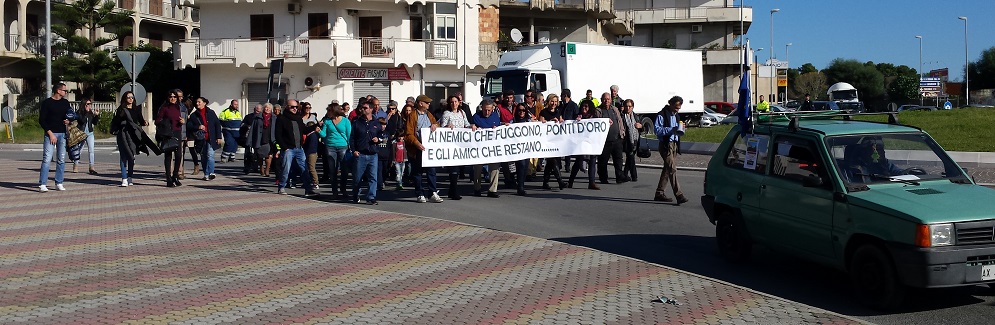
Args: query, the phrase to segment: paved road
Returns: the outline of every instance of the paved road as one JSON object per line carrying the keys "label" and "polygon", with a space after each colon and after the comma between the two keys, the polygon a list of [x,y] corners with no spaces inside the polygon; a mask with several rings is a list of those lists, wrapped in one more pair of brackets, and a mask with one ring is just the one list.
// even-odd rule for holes
{"label": "paved road", "polygon": [[[68,191],[36,192],[34,185],[37,161],[0,159],[0,204],[5,210],[0,221],[0,324],[263,324],[286,323],[321,324],[692,324],[854,324],[857,320],[674,269],[572,245],[473,226],[370,209],[352,204],[333,204],[274,194],[235,178],[222,177],[212,182],[189,180],[180,188],[166,189],[153,173],[141,173],[134,187],[120,188],[107,177],[76,174],[66,180]],[[652,301],[662,294],[681,302],[670,305]],[[100,172],[111,166],[98,165]]]}
{"label": "paved road", "polygon": [[[643,169],[640,182],[621,185],[606,185],[602,191],[574,189],[561,192],[530,189],[533,196],[524,198],[507,194],[498,199],[470,197],[460,201],[448,201],[442,204],[416,204],[409,192],[383,191],[378,209],[455,221],[584,246],[685,270],[872,322],[886,324],[973,324],[986,323],[995,316],[991,306],[995,301],[995,297],[981,287],[913,292],[908,307],[900,312],[884,314],[860,307],[852,301],[845,276],[841,273],[761,249],[756,252],[754,263],[743,267],[733,267],[719,260],[714,249],[713,228],[707,222],[694,194],[690,203],[678,207],[650,201],[656,170]],[[681,177],[686,193],[701,193],[702,173],[682,171]],[[269,185],[258,177],[246,177],[249,182]],[[25,154],[24,159],[36,159],[37,153]],[[320,200],[331,200],[323,196]]]}

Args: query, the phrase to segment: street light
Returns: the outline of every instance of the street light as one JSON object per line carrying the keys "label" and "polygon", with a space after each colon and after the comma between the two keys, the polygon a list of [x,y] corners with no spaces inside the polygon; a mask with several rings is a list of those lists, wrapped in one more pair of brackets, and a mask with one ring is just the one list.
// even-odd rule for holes
{"label": "street light", "polygon": [[[915,38],[919,39],[919,68],[918,72],[920,76],[920,82],[922,79],[922,45],[923,37],[920,35],[916,35]],[[924,105],[923,104],[923,97],[924,97],[921,90],[921,85],[920,87],[920,106]]]}
{"label": "street light", "polygon": [[965,107],[970,105],[969,100],[969,65],[968,42],[968,31],[967,22],[968,18],[966,16],[962,16],[957,18],[964,21],[964,27],[965,49],[965,100]]}
{"label": "street light", "polygon": [[754,64],[756,65],[756,69],[752,69],[754,70],[755,81],[753,84],[755,85],[753,102],[757,104],[758,100],[757,96],[759,93],[759,63],[757,57],[758,57],[757,52],[759,52],[763,50],[763,48],[758,48],[754,50]]}
{"label": "street light", "polygon": [[[774,13],[781,11],[777,8],[775,8],[770,10],[770,22],[771,20],[770,29],[770,59],[771,57],[770,63],[773,63],[774,48],[773,43],[774,45]],[[777,94],[777,89],[774,85],[774,78],[771,78],[771,85],[770,89],[774,91],[769,101],[773,101],[775,97],[773,96]],[[774,76],[776,79],[776,65],[774,71]]]}
{"label": "street light", "polygon": [[[788,47],[792,46],[794,44],[790,43],[786,43],[785,48],[785,58],[786,62],[790,65],[790,61]],[[785,95],[783,99],[783,104],[786,105],[789,99],[789,93],[790,85],[786,85],[786,90]],[[786,72],[786,79],[787,77],[787,70]],[[790,69],[790,66],[787,68]]]}

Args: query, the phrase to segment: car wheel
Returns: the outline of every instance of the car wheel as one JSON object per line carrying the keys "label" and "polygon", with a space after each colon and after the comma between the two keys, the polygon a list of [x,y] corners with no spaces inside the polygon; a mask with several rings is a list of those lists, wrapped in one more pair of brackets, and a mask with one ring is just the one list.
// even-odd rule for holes
{"label": "car wheel", "polygon": [[893,264],[887,254],[877,246],[871,245],[864,245],[857,249],[853,256],[849,266],[849,275],[857,297],[862,303],[873,308],[883,310],[891,310],[901,305],[904,297],[905,287],[900,283]]}
{"label": "car wheel", "polygon": [[749,261],[752,251],[752,243],[746,230],[741,218],[737,215],[731,212],[725,212],[717,218],[716,227],[716,237],[719,253],[727,261],[733,263],[743,263]]}

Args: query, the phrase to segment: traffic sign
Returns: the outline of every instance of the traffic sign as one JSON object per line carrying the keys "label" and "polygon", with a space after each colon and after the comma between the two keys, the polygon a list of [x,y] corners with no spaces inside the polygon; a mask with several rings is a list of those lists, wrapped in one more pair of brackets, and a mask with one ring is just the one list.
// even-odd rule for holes
{"label": "traffic sign", "polygon": [[151,52],[123,51],[116,51],[117,55],[129,76],[133,81],[142,69],[150,56]]}
{"label": "traffic sign", "polygon": [[943,106],[944,108],[944,109],[948,110],[952,109],[952,103],[950,101],[946,101]]}
{"label": "traffic sign", "polygon": [[137,83],[127,83],[120,89],[119,94],[119,98],[123,96],[126,91],[131,91],[134,93],[135,101],[135,105],[143,104],[145,102],[147,95],[147,91],[141,84]]}

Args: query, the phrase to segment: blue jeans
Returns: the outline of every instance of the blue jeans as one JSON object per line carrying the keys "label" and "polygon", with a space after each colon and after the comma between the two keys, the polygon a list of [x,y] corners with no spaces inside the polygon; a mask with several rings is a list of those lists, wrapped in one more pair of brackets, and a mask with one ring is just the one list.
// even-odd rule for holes
{"label": "blue jeans", "polygon": [[233,130],[223,130],[224,143],[223,152],[227,157],[222,158],[229,159],[234,159],[234,155],[238,148],[237,140],[236,140],[239,136],[239,132],[238,128]]}
{"label": "blue jeans", "polygon": [[436,167],[422,167],[422,153],[418,152],[409,162],[411,163],[411,174],[414,179],[416,193],[420,196],[425,196],[424,187],[422,184],[422,176],[423,172],[427,175],[428,190],[430,191],[429,195],[433,194],[437,191],[436,180]]}
{"label": "blue jeans", "polygon": [[48,181],[48,177],[50,166],[53,156],[57,154],[56,159],[56,165],[55,184],[62,184],[64,180],[66,149],[66,144],[65,133],[53,133],[57,140],[55,145],[51,144],[48,136],[43,136],[43,156],[40,168],[40,172],[39,185],[46,185]]}
{"label": "blue jeans", "polygon": [[[205,142],[202,149],[200,153],[201,157],[201,161],[203,168],[204,176],[208,176],[215,173],[215,159],[214,155],[215,151],[212,145],[206,141]],[[215,140],[209,140],[212,141],[217,141]]]}
{"label": "blue jeans", "polygon": [[132,178],[133,176],[135,160],[127,158],[127,153],[120,153],[120,158],[121,178],[123,179]]}
{"label": "blue jeans", "polygon": [[362,180],[365,176],[368,181],[368,193],[366,199],[368,201],[376,200],[376,193],[378,186],[378,154],[373,154],[369,155],[365,154],[360,154],[355,160],[356,164],[354,177],[353,198],[354,200],[358,200],[358,195]]}
{"label": "blue jeans", "polygon": [[87,137],[85,141],[87,146],[89,162],[90,163],[92,169],[92,165],[95,164],[95,155],[94,151],[95,143],[94,144],[95,139],[93,131],[88,133],[86,133]]}
{"label": "blue jeans", "polygon": [[298,169],[300,174],[303,174],[306,192],[311,192],[313,187],[311,181],[309,173],[306,172],[306,166],[305,161],[306,157],[303,148],[294,148],[290,149],[286,149],[281,153],[282,165],[279,184],[279,189],[283,189],[286,188],[290,172],[292,166],[296,166]]}

